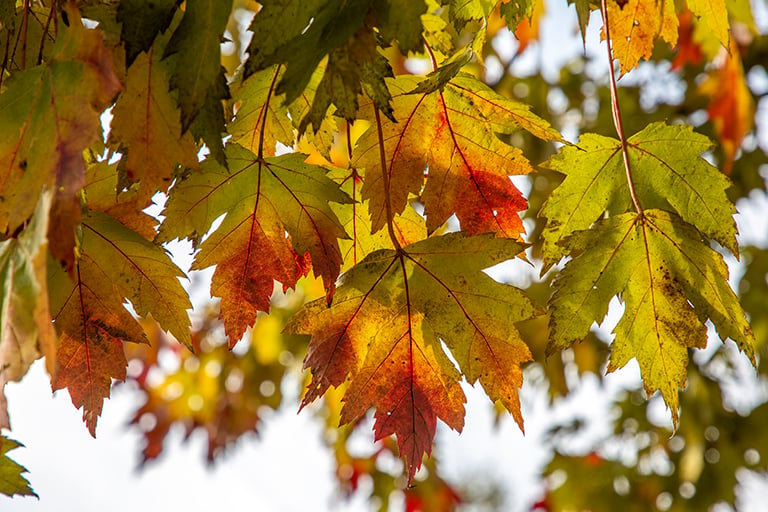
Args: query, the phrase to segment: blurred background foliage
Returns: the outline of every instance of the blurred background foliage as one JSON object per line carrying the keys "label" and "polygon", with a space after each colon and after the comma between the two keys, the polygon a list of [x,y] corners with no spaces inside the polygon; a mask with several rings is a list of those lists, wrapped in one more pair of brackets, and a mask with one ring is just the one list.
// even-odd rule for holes
{"label": "blurred background foliage", "polygon": [[[593,419],[613,425],[587,449],[574,449],[587,423],[579,416],[552,424],[546,437],[552,457],[539,474],[545,491],[531,510],[705,510],[714,506],[733,507],[739,471],[765,471],[768,454],[768,399],[765,363],[751,371],[730,342],[691,356],[687,390],[681,394],[682,419],[675,433],[667,415],[653,414],[638,378],[633,388],[614,391],[610,417]],[[148,320],[144,323],[151,345],[127,344],[129,364],[128,384],[144,396],[130,423],[144,434],[142,457],[145,464],[162,455],[168,433],[177,425],[188,435],[202,429],[209,440],[204,459],[211,464],[255,434],[273,411],[285,405],[296,408],[307,377],[300,369],[308,339],[281,333],[285,323],[303,302],[323,296],[322,284],[305,278],[295,292],[274,292],[270,314],[263,316],[231,352],[214,302],[199,310],[193,324],[193,354]],[[733,179],[730,196],[740,209],[765,200],[768,171],[768,69],[768,38],[752,20],[733,8],[733,46],[728,54],[694,18],[682,15],[679,46],[674,49],[659,41],[650,60],[620,80],[619,99],[628,135],[656,120],[688,123],[720,144],[708,157]],[[546,56],[538,40],[546,6],[539,0],[531,22],[523,22],[512,36],[497,11],[490,19],[472,71],[500,93],[528,104],[572,141],[585,131],[613,135],[604,46],[599,52],[585,51],[560,67],[557,76],[542,71]],[[324,438],[336,462],[340,497],[367,491],[372,510],[388,510],[395,492],[407,510],[505,510],[504,485],[479,475],[452,482],[441,477],[440,446],[417,475],[415,484],[408,489],[393,438],[375,443],[354,443],[355,436],[369,435],[370,428],[338,427],[341,390],[333,390],[307,410],[326,425]],[[562,354],[545,359],[546,318],[520,326],[536,360],[526,368],[526,378],[537,388],[546,390],[552,405],[567,400],[586,375],[603,378],[609,329],[594,329],[589,338]],[[732,278],[758,340],[761,359],[768,350],[768,223],[742,224],[741,260],[731,262]],[[543,305],[549,297],[549,275],[538,276],[539,235],[544,223],[535,215],[561,178],[556,173],[542,169],[527,180],[529,208],[525,215],[531,265],[525,273],[509,277]],[[247,16],[256,3],[236,0],[224,45],[223,66],[235,76],[247,45]],[[545,161],[556,148],[525,133],[510,136],[534,164]],[[396,73],[425,70],[422,56],[405,59],[393,48],[388,55]],[[338,136],[328,155],[313,155],[319,162],[327,158],[343,168],[347,166],[347,140]],[[470,24],[452,41],[443,41],[447,53],[457,44],[470,42],[476,28]],[[581,44],[575,10],[560,9],[551,14],[573,18],[573,44]],[[525,74],[513,72],[525,58]],[[362,130],[355,126],[349,131],[353,140]],[[592,31],[600,20],[592,18]]]}

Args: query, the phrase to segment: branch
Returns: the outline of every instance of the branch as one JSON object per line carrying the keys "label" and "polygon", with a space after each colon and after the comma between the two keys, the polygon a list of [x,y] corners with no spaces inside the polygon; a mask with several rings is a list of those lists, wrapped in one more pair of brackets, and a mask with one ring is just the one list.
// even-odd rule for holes
{"label": "branch", "polygon": [[640,204],[635,190],[630,163],[628,149],[628,143],[624,132],[621,114],[618,99],[613,57],[609,28],[607,6],[606,0],[601,0],[601,11],[605,33],[609,63],[610,88],[611,108],[614,123],[621,145],[623,161],[627,180],[631,198],[636,211],[642,216],[643,210]]}

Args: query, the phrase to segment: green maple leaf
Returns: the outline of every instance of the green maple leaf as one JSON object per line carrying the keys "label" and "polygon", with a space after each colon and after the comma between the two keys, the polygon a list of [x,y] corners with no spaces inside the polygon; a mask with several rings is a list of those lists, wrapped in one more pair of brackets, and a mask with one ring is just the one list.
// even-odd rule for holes
{"label": "green maple leaf", "polygon": [[[231,141],[245,147],[255,154],[270,156],[275,154],[278,142],[289,147],[294,147],[297,142],[297,135],[301,120],[305,119],[312,106],[317,87],[323,75],[324,68],[320,66],[316,69],[307,86],[298,98],[287,106],[282,98],[275,98],[275,87],[282,73],[282,66],[274,66],[253,74],[233,87],[234,120],[226,127],[232,136]],[[304,134],[317,150],[327,158],[337,129],[336,117],[326,115],[322,120],[318,129],[305,131]]]}
{"label": "green maple leaf", "polygon": [[232,136],[231,142],[239,144],[257,155],[260,149],[264,156],[274,156],[278,142],[291,148],[295,142],[294,125],[287,106],[283,102],[273,98],[274,90],[281,71],[276,65],[257,72],[241,82],[233,89],[233,101],[237,107],[234,119],[227,129]]}
{"label": "green maple leaf", "polygon": [[423,49],[421,15],[426,13],[427,7],[423,0],[373,0],[373,10],[376,14],[379,21],[379,28],[381,36],[388,42],[397,41],[400,50],[404,55],[408,52],[419,52]]}
{"label": "green maple leaf", "polygon": [[285,1],[266,1],[248,29],[254,34],[249,47],[249,57],[245,64],[245,76],[276,64],[286,64],[286,70],[277,92],[286,94],[286,101],[290,103],[296,99],[309,82],[311,75],[324,57],[345,43],[362,25],[371,1],[344,2],[340,0],[289,0]]}
{"label": "green maple leaf", "polygon": [[[481,270],[508,259],[525,247],[516,241],[488,236],[468,237],[454,233],[417,242],[398,251],[384,249],[372,253],[343,275],[330,309],[322,300],[309,303],[288,323],[287,332],[312,334],[304,366],[312,370],[312,380],[303,401],[304,406],[349,379],[341,415],[341,423],[354,422],[370,408],[376,408],[374,429],[378,439],[395,433],[401,455],[405,457],[408,475],[412,480],[425,452],[429,455],[438,417],[456,431],[463,428],[465,397],[459,385],[460,373],[472,384],[479,381],[491,399],[504,405],[523,428],[517,389],[522,385],[521,363],[531,359],[530,352],[519,336],[514,323],[533,317],[538,311],[521,290],[492,280]],[[458,371],[441,346],[440,339],[445,343],[458,364]]]}
{"label": "green maple leaf", "polygon": [[500,5],[500,14],[504,19],[509,29],[514,32],[521,21],[526,18],[530,19],[532,17],[536,1],[537,0],[511,0]]}
{"label": "green maple leaf", "polygon": [[721,256],[710,248],[699,232],[676,216],[662,210],[647,210],[642,214],[626,213],[600,221],[590,230],[576,232],[561,243],[573,258],[556,278],[553,284],[555,290],[550,301],[551,317],[551,336],[547,354],[569,347],[586,336],[593,322],[602,322],[612,298],[617,295],[623,299],[625,311],[615,330],[616,337],[612,344],[608,372],[621,368],[632,358],[638,361],[647,394],[658,390],[671,410],[674,423],[678,420],[678,388],[685,386],[689,347],[703,348],[707,341],[706,321],[711,320],[722,339],[731,338],[754,363],[753,335],[737,298],[729,286],[727,268]]}
{"label": "green maple leaf", "polygon": [[156,0],[149,2],[142,0],[121,0],[117,9],[116,19],[122,25],[120,37],[125,46],[126,54],[126,63],[129,67],[141,52],[148,52],[152,46],[158,34],[162,33],[169,27],[181,0]]}
{"label": "green maple leaf", "polygon": [[[211,101],[216,102],[227,98],[228,88],[224,92],[219,85],[224,73],[220,63],[221,57],[220,44],[232,7],[232,0],[189,0],[180,24],[174,32],[165,50],[164,57],[175,56],[174,70],[170,79],[172,87],[178,89],[178,101],[181,112],[181,124],[183,132],[187,130],[203,108]],[[220,139],[221,130],[204,140],[212,146],[216,137]],[[223,124],[223,109],[220,116]]]}
{"label": "green maple leaf", "polygon": [[21,474],[27,472],[26,468],[20,465],[8,457],[8,452],[24,446],[16,441],[4,436],[0,436],[0,493],[11,497],[15,495],[28,496],[37,496],[30,486],[28,480]]}
{"label": "green maple leaf", "polygon": [[108,215],[100,212],[90,212],[83,220],[81,231],[80,256],[69,275],[58,264],[49,264],[49,287],[51,311],[56,329],[60,336],[57,352],[57,371],[53,380],[54,389],[67,388],[76,408],[84,407],[83,417],[91,433],[95,433],[97,419],[101,412],[104,398],[109,396],[112,378],[124,380],[126,363],[123,347],[125,341],[140,343],[147,339],[139,323],[122,305],[129,300],[137,314],[146,317],[150,315],[181,342],[191,348],[190,323],[186,310],[192,307],[178,278],[184,276],[163,250]]}
{"label": "green maple leaf", "polygon": [[[737,254],[736,229],[733,217],[735,209],[724,192],[730,185],[729,179],[699,155],[713,147],[710,140],[687,126],[669,126],[663,123],[653,123],[627,140],[633,180],[639,201],[643,208],[656,208],[675,211],[685,221],[729,249],[733,254]],[[632,208],[619,140],[593,134],[584,134],[577,145],[565,147],[543,166],[567,175],[564,182],[551,194],[542,208],[540,215],[549,219],[542,236],[545,267],[549,267],[566,254],[566,248],[558,243],[575,231],[587,229],[607,211],[612,214],[623,213]]]}
{"label": "green maple leaf", "polygon": [[56,38],[46,23],[50,13],[50,8],[42,5],[28,5],[26,9],[20,4],[16,9],[16,2],[12,0],[3,0],[0,4],[0,24],[0,52],[8,57],[4,68],[9,71],[17,71],[31,68],[39,64],[38,52],[30,51],[23,51],[22,40],[25,36],[27,44],[25,48],[41,48],[43,53],[39,56],[46,62],[50,59]]}
{"label": "green maple leaf", "polygon": [[321,276],[330,296],[342,261],[337,239],[347,237],[328,202],[349,203],[350,199],[326,175],[326,169],[305,163],[305,155],[295,153],[261,159],[241,146],[229,144],[226,149],[231,171],[209,159],[201,164],[201,171],[178,183],[171,191],[158,239],[162,241],[185,237],[197,240],[208,231],[212,222],[222,214],[227,213],[220,227],[201,244],[192,269],[200,269],[216,265],[211,288],[212,294],[222,298],[221,314],[232,346],[255,321],[258,311],[268,311],[274,279],[286,288],[293,287],[297,279],[308,272],[310,262],[316,276]]}
{"label": "green maple leaf", "polygon": [[[276,94],[284,94],[286,103],[293,103],[309,85],[315,71],[327,55],[323,75],[314,92],[311,107],[301,121],[298,132],[303,133],[308,125],[318,132],[329,108],[334,105],[336,115],[351,121],[357,117],[358,97],[364,89],[382,112],[391,117],[390,96],[384,79],[392,74],[388,61],[377,53],[377,44],[375,32],[364,23],[373,0],[350,2],[335,0],[327,2],[290,0],[286,2],[266,2],[253,21],[249,29],[253,34],[249,49],[249,57],[244,66],[245,77],[276,64],[286,64],[275,90]],[[413,13],[409,10],[390,13],[384,20],[387,30],[391,30],[393,36],[408,39],[410,45]]]}
{"label": "green maple leaf", "polygon": [[443,3],[450,3],[450,13],[451,19],[466,21],[473,20],[486,19],[499,1],[500,0],[451,0]]}
{"label": "green maple leaf", "polygon": [[391,67],[387,59],[378,54],[375,34],[367,27],[362,27],[347,41],[329,53],[323,76],[317,86],[311,108],[299,126],[299,131],[303,132],[306,126],[312,126],[315,130],[319,129],[328,109],[332,105],[336,107],[336,115],[353,122],[357,117],[358,99],[364,88],[378,110],[394,121],[390,104],[391,96],[384,78],[393,76]]}

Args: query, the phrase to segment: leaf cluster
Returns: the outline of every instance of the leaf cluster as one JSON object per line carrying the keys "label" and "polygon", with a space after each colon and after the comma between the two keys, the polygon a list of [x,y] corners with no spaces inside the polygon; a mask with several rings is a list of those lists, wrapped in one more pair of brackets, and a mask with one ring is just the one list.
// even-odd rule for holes
{"label": "leaf cluster", "polygon": [[[751,129],[755,102],[744,76],[750,45],[739,40],[740,29],[763,42],[745,2],[574,1],[583,34],[592,10],[601,10],[612,86],[588,98],[568,84],[588,77],[561,75],[561,83],[484,82],[480,63],[496,55],[490,42],[499,31],[513,31],[527,44],[536,37],[536,1],[448,0],[267,0],[258,5],[244,0],[72,1],[65,2],[0,2],[0,41],[4,41],[0,96],[0,387],[23,376],[35,359],[44,355],[53,389],[67,389],[92,435],[114,380],[134,379],[147,398],[132,420],[145,434],[144,460],[156,458],[173,423],[207,431],[209,461],[244,434],[258,430],[264,410],[281,406],[280,384],[300,357],[308,374],[302,408],[321,398],[337,400],[332,418],[355,426],[373,410],[375,438],[405,459],[405,481],[410,484],[432,449],[438,420],[457,431],[463,429],[466,398],[461,384],[480,384],[490,399],[524,428],[519,395],[525,364],[595,341],[590,329],[604,321],[615,298],[623,308],[609,347],[608,373],[636,360],[647,396],[659,391],[678,427],[681,389],[689,382],[689,351],[707,346],[707,323],[756,363],[755,334],[732,287],[722,252],[740,256],[730,186],[746,182],[739,148]],[[693,129],[689,119],[645,122],[626,137],[621,112],[634,107],[612,78],[614,59],[624,75],[668,46],[678,49],[673,66],[706,74],[697,92],[717,143]],[[568,104],[597,100],[599,112],[583,119],[576,142],[561,134],[564,118],[551,112],[543,92],[558,85]],[[514,259],[534,263],[552,286],[517,287],[491,278],[485,270]],[[180,281],[211,268],[210,293],[217,303],[200,311]],[[457,503],[452,487],[437,477],[419,503]],[[192,243],[191,266],[185,272],[165,248],[176,239]],[[175,353],[181,369],[151,381],[161,350]],[[339,463],[373,472],[370,463],[339,450]],[[763,330],[757,301],[744,301],[754,326]],[[603,363],[597,351],[581,350],[595,371]],[[536,173],[533,190],[523,193],[520,177]],[[128,360],[142,361],[140,372],[128,376]],[[417,61],[432,70],[422,75],[410,72]],[[618,138],[608,136],[607,120],[613,120]],[[534,92],[515,99],[518,84]],[[715,148],[720,166],[703,157]],[[17,481],[10,493],[32,491]],[[11,428],[2,406],[0,427]],[[697,109],[680,107],[678,117]]]}

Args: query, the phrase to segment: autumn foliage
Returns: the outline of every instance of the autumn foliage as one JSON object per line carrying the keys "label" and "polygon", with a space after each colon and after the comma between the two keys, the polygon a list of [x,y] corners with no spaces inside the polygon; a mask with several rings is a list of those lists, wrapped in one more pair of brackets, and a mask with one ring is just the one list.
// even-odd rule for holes
{"label": "autumn foliage", "polygon": [[[752,132],[755,105],[744,68],[765,45],[746,1],[574,0],[579,29],[586,35],[591,12],[598,11],[607,80],[598,109],[605,122],[583,122],[575,132],[534,95],[517,97],[509,75],[496,83],[484,80],[483,59],[499,59],[490,42],[505,30],[518,35],[520,54],[538,39],[544,1],[328,0],[243,1],[202,0],[22,2],[0,1],[2,72],[0,94],[0,386],[21,379],[35,359],[43,357],[54,389],[67,389],[92,435],[113,382],[130,378],[148,397],[132,421],[145,431],[144,461],[156,458],[173,423],[208,432],[208,460],[261,423],[263,410],[281,405],[280,383],[291,373],[306,385],[300,406],[324,413],[330,429],[342,427],[334,444],[342,486],[353,493],[361,471],[375,479],[374,492],[383,497],[397,485],[376,470],[375,457],[384,452],[401,456],[408,485],[427,460],[429,483],[405,496],[408,510],[452,508],[462,497],[435,473],[431,452],[438,423],[460,432],[465,424],[465,384],[477,385],[524,429],[519,393],[528,363],[544,365],[554,391],[562,351],[597,351],[592,327],[605,321],[611,302],[622,304],[606,358],[594,356],[591,371],[615,371],[636,360],[647,397],[659,390],[676,428],[684,430],[680,392],[700,370],[690,363],[692,350],[706,348],[709,324],[723,342],[731,340],[754,366],[766,333],[752,328],[764,312],[732,290],[724,254],[739,258],[734,200],[750,191],[743,140]],[[637,114],[639,101],[616,81],[649,61],[672,61],[679,74],[698,68],[698,86],[687,91],[708,123],[701,130],[683,111]],[[537,266],[541,282],[519,287],[491,278],[485,270],[513,259]],[[370,413],[378,449],[371,458],[348,454],[343,441]],[[201,307],[182,283],[209,268],[212,304]],[[32,492],[6,453],[16,442],[3,438],[1,461],[17,478],[6,494]],[[185,271],[166,249],[170,242],[191,241],[191,266]],[[157,365],[162,350],[180,360],[179,371],[168,373]],[[11,429],[3,398],[0,427]],[[530,192],[519,184],[530,174],[535,180]],[[429,71],[412,74],[415,62]],[[292,362],[304,359],[302,375]],[[127,374],[129,359],[138,370]]]}

